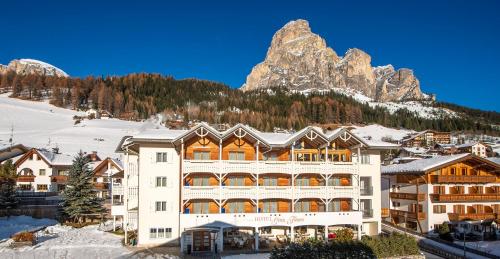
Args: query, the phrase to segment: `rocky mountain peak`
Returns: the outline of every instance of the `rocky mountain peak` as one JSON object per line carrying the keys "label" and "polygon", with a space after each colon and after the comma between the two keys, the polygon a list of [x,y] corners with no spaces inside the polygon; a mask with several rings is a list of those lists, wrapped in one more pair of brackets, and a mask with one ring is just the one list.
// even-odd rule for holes
{"label": "rocky mountain peak", "polygon": [[0,74],[5,73],[12,71],[18,74],[26,75],[29,74],[33,74],[51,76],[66,77],[70,76],[62,70],[54,66],[44,62],[38,60],[30,59],[15,59],[10,62],[7,66],[0,64]]}
{"label": "rocky mountain peak", "polygon": [[246,83],[241,87],[243,91],[281,86],[296,90],[344,88],[357,91],[373,99],[383,101],[395,101],[413,99],[423,99],[427,97],[420,90],[420,85],[418,80],[410,69],[400,69],[396,71],[392,65],[377,67],[371,67],[371,56],[359,49],[355,48],[349,49],[343,57],[339,57],[335,51],[327,45],[326,41],[318,35],[312,32],[307,21],[301,19],[289,22],[275,33],[264,61],[256,65],[248,76]]}

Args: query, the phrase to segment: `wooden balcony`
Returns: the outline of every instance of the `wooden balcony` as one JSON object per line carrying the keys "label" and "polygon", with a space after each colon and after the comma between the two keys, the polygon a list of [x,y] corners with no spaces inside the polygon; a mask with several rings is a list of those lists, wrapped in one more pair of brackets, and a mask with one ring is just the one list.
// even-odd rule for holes
{"label": "wooden balcony", "polygon": [[[390,198],[393,199],[398,199],[413,200],[417,200],[417,194],[413,193],[395,192],[391,192],[390,194]],[[418,200],[421,201],[425,201],[426,199],[426,194],[422,193],[420,194],[418,194]]]}
{"label": "wooden balcony", "polygon": [[[417,213],[415,212],[411,212],[400,210],[391,209],[390,211],[391,217],[395,218],[396,217],[400,217],[407,218],[413,220],[417,220]],[[418,220],[425,220],[426,216],[426,213],[422,212],[419,212],[418,215]]]}
{"label": "wooden balcony", "polygon": [[51,182],[60,183],[67,183],[68,177],[69,176],[59,175],[57,176],[51,176]]}
{"label": "wooden balcony", "polygon": [[381,216],[382,218],[386,218],[389,217],[390,213],[390,212],[389,208],[381,208]]}
{"label": "wooden balcony", "polygon": [[16,182],[34,182],[35,178],[35,176],[18,176],[16,180],[18,181]]}
{"label": "wooden balcony", "polygon": [[109,185],[108,183],[96,182],[93,183],[95,189],[103,190],[107,190]]}
{"label": "wooden balcony", "polygon": [[431,176],[431,182],[434,183],[444,183],[442,184],[451,183],[491,183],[496,182],[496,176],[463,176],[443,175],[439,175],[435,176]]}
{"label": "wooden balcony", "polygon": [[430,196],[433,202],[500,202],[500,194],[431,194]]}
{"label": "wooden balcony", "polygon": [[497,219],[499,218],[497,214],[495,213],[448,213],[449,220],[452,221],[472,220],[478,220],[493,219]]}

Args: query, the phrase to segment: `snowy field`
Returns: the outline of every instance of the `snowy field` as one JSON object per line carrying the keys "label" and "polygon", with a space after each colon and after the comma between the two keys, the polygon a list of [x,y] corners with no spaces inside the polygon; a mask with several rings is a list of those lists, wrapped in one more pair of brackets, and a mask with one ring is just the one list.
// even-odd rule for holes
{"label": "snowy field", "polygon": [[62,153],[76,154],[80,150],[85,152],[98,151],[99,155],[103,158],[108,156],[115,157],[114,151],[117,145],[123,136],[135,134],[146,128],[156,127],[152,122],[138,122],[124,121],[116,119],[100,120],[85,120],[81,123],[74,126],[73,115],[84,115],[80,112],[56,107],[45,102],[37,102],[8,98],[8,94],[2,94],[0,97],[0,148],[8,145],[11,134],[11,127],[13,127],[13,141],[30,147],[47,148],[58,146]]}
{"label": "snowy field", "polygon": [[389,128],[376,124],[366,126],[362,127],[357,127],[351,131],[359,136],[364,138],[371,137],[375,141],[383,141],[384,138],[389,138],[395,141],[399,141],[410,134],[417,133],[413,130],[401,129],[397,129]]}

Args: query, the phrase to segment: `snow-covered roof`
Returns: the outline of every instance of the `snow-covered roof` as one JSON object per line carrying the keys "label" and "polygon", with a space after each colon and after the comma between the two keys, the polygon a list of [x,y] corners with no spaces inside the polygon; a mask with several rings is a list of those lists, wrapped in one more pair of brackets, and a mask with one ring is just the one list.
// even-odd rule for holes
{"label": "snow-covered roof", "polygon": [[466,148],[471,147],[475,145],[479,144],[483,145],[479,142],[469,142],[471,143],[466,143],[458,145],[456,145],[456,148],[460,149],[461,148]]}
{"label": "snow-covered roof", "polygon": [[470,156],[470,154],[457,154],[459,155],[442,156],[432,157],[434,158],[422,159],[416,160],[408,163],[402,164],[393,164],[395,165],[382,166],[381,169],[382,174],[386,174],[409,173],[423,173],[431,169],[451,162],[465,157]]}
{"label": "snow-covered roof", "polygon": [[273,146],[279,146],[290,145],[295,141],[309,134],[314,137],[315,141],[319,141],[326,143],[334,140],[340,137],[361,144],[366,147],[373,148],[397,148],[398,145],[376,140],[370,141],[360,137],[344,128],[339,128],[332,131],[325,132],[319,127],[310,126],[294,133],[283,133],[261,132],[253,128],[243,124],[238,124],[225,131],[219,131],[205,123],[201,123],[189,130],[174,130],[163,128],[146,130],[138,134],[127,139],[122,139],[119,147],[123,146],[135,141],[159,141],[176,142],[193,134],[197,134],[200,129],[206,130],[204,132],[217,138],[224,139],[230,136],[238,130],[242,130],[260,141],[262,145]]}
{"label": "snow-covered roof", "polygon": [[70,154],[56,153],[55,152],[44,149],[38,149],[38,153],[48,162],[52,165],[67,166],[72,165],[74,157]]}
{"label": "snow-covered roof", "polygon": [[488,160],[495,163],[500,165],[500,157],[487,157],[489,158],[485,158]]}
{"label": "snow-covered roof", "polygon": [[429,149],[418,147],[403,147],[402,149],[410,153],[417,154],[423,154],[428,152],[429,150]]}

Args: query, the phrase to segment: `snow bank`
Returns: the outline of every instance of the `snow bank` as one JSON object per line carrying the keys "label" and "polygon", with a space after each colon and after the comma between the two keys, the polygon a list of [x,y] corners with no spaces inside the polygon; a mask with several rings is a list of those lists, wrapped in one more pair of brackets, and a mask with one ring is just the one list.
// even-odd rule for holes
{"label": "snow bank", "polygon": [[12,216],[10,217],[0,217],[0,241],[4,241],[9,238],[14,234],[18,232],[24,231],[28,231],[36,229],[40,227],[48,226],[57,224],[58,222],[55,220],[43,218],[41,219],[36,219],[29,216]]}

